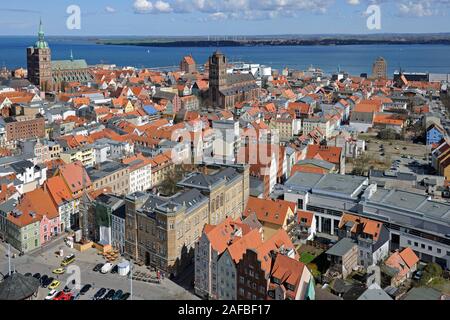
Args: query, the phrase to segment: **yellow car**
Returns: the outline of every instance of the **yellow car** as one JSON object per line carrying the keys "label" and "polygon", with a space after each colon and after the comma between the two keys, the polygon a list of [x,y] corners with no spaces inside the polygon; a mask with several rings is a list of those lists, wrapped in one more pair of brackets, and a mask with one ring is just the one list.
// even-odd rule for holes
{"label": "yellow car", "polygon": [[48,287],[49,290],[53,290],[57,288],[58,286],[59,288],[60,282],[61,281],[55,280],[54,280]]}
{"label": "yellow car", "polygon": [[63,268],[58,268],[54,270],[51,272],[58,275],[64,274],[66,270]]}

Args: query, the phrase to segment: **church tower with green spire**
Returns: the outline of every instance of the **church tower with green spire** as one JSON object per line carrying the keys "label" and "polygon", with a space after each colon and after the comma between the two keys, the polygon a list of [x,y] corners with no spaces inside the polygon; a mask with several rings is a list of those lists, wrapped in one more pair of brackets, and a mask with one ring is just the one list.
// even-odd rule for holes
{"label": "church tower with green spire", "polygon": [[28,77],[29,81],[39,87],[41,91],[45,92],[47,91],[51,91],[53,87],[52,74],[51,51],[48,44],[45,40],[45,35],[43,29],[42,21],[40,21],[38,35],[38,39],[33,47],[27,48],[27,61]]}

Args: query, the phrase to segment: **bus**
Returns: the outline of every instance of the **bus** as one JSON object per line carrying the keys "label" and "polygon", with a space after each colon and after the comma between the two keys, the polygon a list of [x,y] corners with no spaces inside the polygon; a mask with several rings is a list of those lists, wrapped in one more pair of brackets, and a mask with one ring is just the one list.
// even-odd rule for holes
{"label": "bus", "polygon": [[65,257],[61,264],[62,268],[63,267],[67,266],[75,261],[75,255],[73,254],[70,255]]}

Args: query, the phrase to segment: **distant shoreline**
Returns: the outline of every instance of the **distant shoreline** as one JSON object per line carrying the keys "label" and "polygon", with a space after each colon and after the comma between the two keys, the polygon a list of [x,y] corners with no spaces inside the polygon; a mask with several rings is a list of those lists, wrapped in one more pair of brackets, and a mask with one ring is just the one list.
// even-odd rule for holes
{"label": "distant shoreline", "polygon": [[123,40],[119,39],[115,40],[98,40],[94,43],[101,45],[133,46],[152,47],[237,47],[292,46],[332,46],[355,45],[450,45],[450,37],[447,39],[421,39],[415,40],[411,39],[405,40],[375,40],[353,39],[327,39],[309,40],[291,39],[257,40],[221,40],[217,41],[205,40],[180,40],[172,41],[150,40]]}

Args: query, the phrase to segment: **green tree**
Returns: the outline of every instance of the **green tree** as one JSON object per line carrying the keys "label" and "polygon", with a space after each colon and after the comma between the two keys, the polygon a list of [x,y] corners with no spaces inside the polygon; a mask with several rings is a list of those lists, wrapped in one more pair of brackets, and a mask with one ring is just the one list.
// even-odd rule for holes
{"label": "green tree", "polygon": [[442,267],[439,265],[435,263],[430,263],[425,267],[424,271],[429,274],[433,276],[434,277],[441,277],[443,272]]}
{"label": "green tree", "polygon": [[165,180],[161,183],[160,187],[160,191],[164,194],[169,195],[174,194],[176,193],[178,189],[177,185],[180,180],[184,177],[186,171],[185,170],[181,165],[177,165],[172,173],[167,176]]}
{"label": "green tree", "polygon": [[378,134],[378,138],[382,140],[395,140],[399,138],[399,136],[395,130],[391,129],[381,129]]}
{"label": "green tree", "polygon": [[430,263],[425,267],[423,275],[420,281],[420,285],[425,285],[429,284],[433,280],[441,278],[443,273],[442,267],[435,263]]}
{"label": "green tree", "polygon": [[352,173],[354,175],[364,176],[368,171],[369,169],[369,164],[370,158],[368,154],[364,153],[356,159],[354,161],[354,165]]}
{"label": "green tree", "polygon": [[321,277],[321,273],[318,269],[318,268],[317,264],[313,263],[309,263],[307,266],[313,276],[313,277],[317,279]]}

